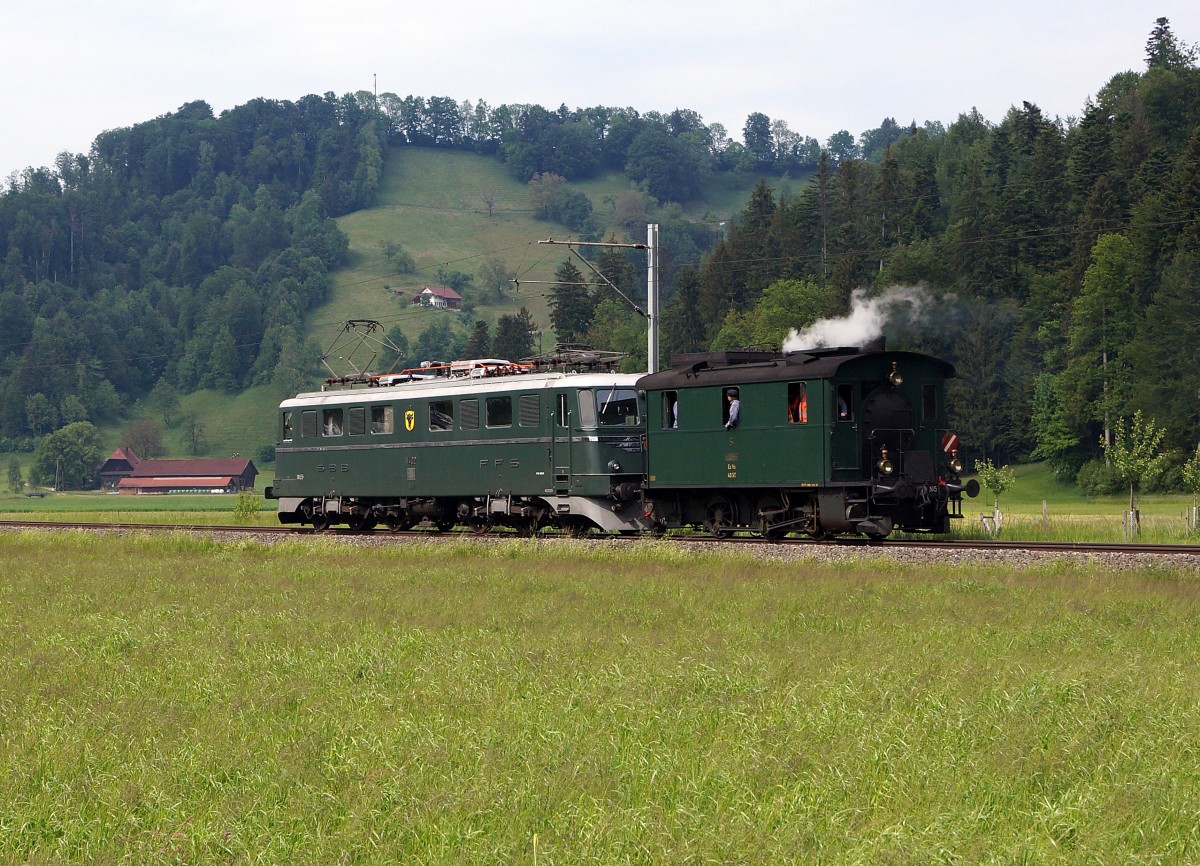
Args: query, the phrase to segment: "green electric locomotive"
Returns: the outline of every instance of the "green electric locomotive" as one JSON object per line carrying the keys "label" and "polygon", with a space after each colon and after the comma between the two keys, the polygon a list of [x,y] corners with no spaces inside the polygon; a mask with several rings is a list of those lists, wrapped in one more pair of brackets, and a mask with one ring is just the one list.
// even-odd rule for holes
{"label": "green electric locomotive", "polygon": [[417,370],[287,399],[279,407],[276,479],[267,496],[278,500],[279,521],[324,529],[339,523],[360,530],[382,525],[397,531],[422,523],[443,529],[459,524],[483,531],[495,525],[533,531],[548,524],[571,530],[637,531],[651,527],[641,505],[645,426],[633,374],[540,372],[504,360],[479,360]]}
{"label": "green electric locomotive", "polygon": [[657,527],[702,526],[718,536],[746,529],[770,538],[796,532],[813,536],[856,535],[882,539],[895,529],[912,532],[947,533],[952,519],[961,517],[961,496],[978,494],[978,483],[961,484],[957,437],[947,426],[944,384],[955,372],[945,361],[917,353],[839,348],[785,354],[757,351],[730,351],[677,356],[671,369],[641,377],[637,387],[646,394],[649,423],[645,494],[648,512]]}

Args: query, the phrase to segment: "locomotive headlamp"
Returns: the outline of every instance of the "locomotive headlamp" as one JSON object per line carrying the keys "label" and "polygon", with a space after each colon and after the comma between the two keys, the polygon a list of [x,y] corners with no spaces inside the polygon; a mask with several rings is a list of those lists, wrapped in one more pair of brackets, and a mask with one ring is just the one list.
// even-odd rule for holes
{"label": "locomotive headlamp", "polygon": [[895,386],[901,385],[903,381],[903,376],[898,372],[897,365],[897,361],[892,361],[891,370],[887,377],[889,383]]}
{"label": "locomotive headlamp", "polygon": [[894,472],[894,467],[888,456],[888,450],[886,446],[881,448],[880,458],[877,464],[877,468],[880,473],[884,475],[890,475]]}
{"label": "locomotive headlamp", "polygon": [[613,460],[608,463],[608,467],[610,471],[614,472],[618,472],[621,470],[621,466],[617,461]]}
{"label": "locomotive headlamp", "polygon": [[950,461],[948,465],[951,471],[955,473],[960,473],[964,467],[960,458],[959,459],[957,448],[951,451]]}

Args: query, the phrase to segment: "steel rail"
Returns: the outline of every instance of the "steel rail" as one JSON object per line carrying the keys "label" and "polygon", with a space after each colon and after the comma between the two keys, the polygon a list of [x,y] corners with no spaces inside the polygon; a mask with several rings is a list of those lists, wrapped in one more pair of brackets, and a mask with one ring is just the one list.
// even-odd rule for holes
{"label": "steel rail", "polygon": [[[720,538],[702,534],[668,534],[660,536],[661,540],[724,545],[762,544],[776,546],[811,546],[884,551],[903,547],[952,551],[1062,552],[1089,554],[1150,554],[1200,556],[1200,544],[1077,542],[1031,542],[992,540],[896,539],[878,541],[850,538],[823,540],[803,538],[766,539],[748,534]],[[443,532],[432,529],[414,529],[396,532],[381,529],[364,531],[339,528],[318,532],[308,527],[157,523],[139,523],[92,521],[0,520],[0,528],[16,529],[142,531],[149,532],[170,531],[324,537],[369,536],[382,539],[431,538],[518,538],[531,536],[520,531],[481,533],[466,529]],[[579,536],[566,532],[537,532],[537,538],[583,538],[596,540],[635,541],[646,535],[617,535],[597,532]]]}

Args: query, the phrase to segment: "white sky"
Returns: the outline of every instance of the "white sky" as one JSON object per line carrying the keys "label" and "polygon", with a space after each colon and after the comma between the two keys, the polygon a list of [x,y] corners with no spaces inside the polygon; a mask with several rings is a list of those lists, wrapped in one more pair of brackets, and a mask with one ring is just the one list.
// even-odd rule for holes
{"label": "white sky", "polygon": [[831,0],[603,0],[586,4],[563,0],[440,0],[395,3],[354,0],[105,0],[8,0],[0,25],[0,181],[27,166],[51,165],[59,151],[87,152],[97,133],[163,115],[192,100],[206,100],[217,113],[256,97],[295,100],[309,93],[369,91],[377,74],[379,92],[555,107],[630,106],[642,112],[690,108],[738,140],[747,115],[758,110],[823,143],[840,128],[857,135],[890,115],[902,124],[936,119],[948,124],[973,106],[994,123],[1022,99],[1038,104],[1048,117],[1079,115],[1086,99],[1121,70],[1144,70],[1144,46],[1157,16],[1167,16],[1178,39],[1189,44],[1200,41],[1200,4],[1192,0],[1063,0],[1010,0],[983,5],[961,0],[835,2]]}

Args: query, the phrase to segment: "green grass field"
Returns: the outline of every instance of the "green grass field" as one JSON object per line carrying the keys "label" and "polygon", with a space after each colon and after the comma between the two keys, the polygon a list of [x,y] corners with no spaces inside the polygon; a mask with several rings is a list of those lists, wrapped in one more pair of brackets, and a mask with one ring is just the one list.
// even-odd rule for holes
{"label": "green grass field", "polygon": [[[1013,466],[1016,484],[1000,496],[1000,508],[1003,514],[1001,537],[1013,540],[1079,541],[1119,541],[1124,538],[1123,517],[1129,506],[1128,494],[1094,497],[1084,495],[1077,487],[1059,482],[1043,463]],[[1200,538],[1188,529],[1186,516],[1193,503],[1193,497],[1185,494],[1158,494],[1138,497],[1138,509],[1141,515],[1141,530],[1137,540],[1160,543],[1184,542],[1197,543]],[[970,537],[986,536],[980,522],[980,516],[992,514],[994,497],[984,489],[977,498],[964,500],[964,520],[954,528],[955,534]]]}
{"label": "green grass field", "polygon": [[663,545],[545,548],[526,541],[352,549],[318,540],[230,545],[179,536],[117,538],[0,533],[4,663],[0,676],[0,861],[16,863],[838,863],[1191,863],[1200,858],[1198,575],[1168,571],[1104,572],[1062,564],[1030,569],[760,563],[741,555],[691,555]]}

